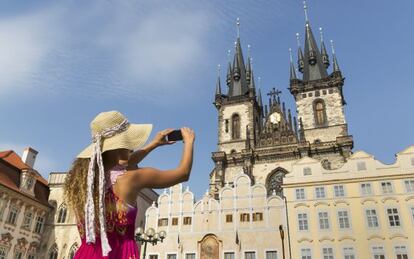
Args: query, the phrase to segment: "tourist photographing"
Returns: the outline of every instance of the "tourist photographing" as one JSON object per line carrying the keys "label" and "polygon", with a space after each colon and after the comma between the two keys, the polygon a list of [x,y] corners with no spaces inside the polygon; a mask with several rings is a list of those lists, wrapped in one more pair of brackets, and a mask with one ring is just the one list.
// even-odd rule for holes
{"label": "tourist photographing", "polygon": [[82,243],[75,255],[75,259],[85,258],[92,259],[102,258],[115,259],[139,258],[139,250],[134,239],[135,221],[137,213],[136,200],[141,188],[166,188],[189,179],[193,158],[193,147],[195,135],[192,129],[185,127],[180,129],[183,141],[183,151],[180,163],[175,169],[167,170],[161,170],[151,167],[138,167],[137,165],[149,152],[160,146],[173,144],[177,141],[167,140],[167,136],[174,129],[166,129],[157,133],[151,142],[144,146],[152,130],[152,124],[135,124],[129,123],[125,116],[115,110],[98,114],[91,123],[92,143],[78,155],[73,164],[65,183],[65,195],[69,204],[75,213],[78,228]]}

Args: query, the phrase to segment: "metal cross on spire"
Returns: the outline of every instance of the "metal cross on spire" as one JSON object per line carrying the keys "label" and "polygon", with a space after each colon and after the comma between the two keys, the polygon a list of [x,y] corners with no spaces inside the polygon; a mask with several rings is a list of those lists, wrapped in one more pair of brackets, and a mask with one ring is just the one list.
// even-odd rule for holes
{"label": "metal cross on spire", "polygon": [[278,91],[274,86],[271,91],[267,94],[268,96],[273,97],[273,101],[276,101],[276,97],[280,97],[278,96],[282,93],[279,89]]}
{"label": "metal cross on spire", "polygon": [[320,36],[321,42],[325,41],[323,39],[323,31],[322,27],[319,27]]}
{"label": "metal cross on spire", "polygon": [[303,1],[303,5],[305,16],[306,23],[307,22],[309,22],[308,16],[307,7],[306,1]]}
{"label": "metal cross on spire", "polygon": [[299,35],[300,37],[299,33],[296,33],[296,38],[298,47],[300,47],[300,38]]}

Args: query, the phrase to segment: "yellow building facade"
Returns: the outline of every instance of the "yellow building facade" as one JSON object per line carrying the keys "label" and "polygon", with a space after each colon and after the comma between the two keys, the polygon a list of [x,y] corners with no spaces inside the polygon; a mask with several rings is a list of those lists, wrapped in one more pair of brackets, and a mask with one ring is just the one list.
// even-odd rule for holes
{"label": "yellow building facade", "polygon": [[414,254],[414,145],[397,154],[395,163],[389,165],[383,164],[372,156],[362,151],[355,152],[342,167],[334,170],[327,170],[322,167],[319,161],[306,157],[293,164],[291,172],[285,177],[283,187],[287,202],[292,251],[292,258],[308,259],[313,258],[343,258],[347,259],[364,258],[373,258],[377,259],[394,258],[402,259],[413,258]]}

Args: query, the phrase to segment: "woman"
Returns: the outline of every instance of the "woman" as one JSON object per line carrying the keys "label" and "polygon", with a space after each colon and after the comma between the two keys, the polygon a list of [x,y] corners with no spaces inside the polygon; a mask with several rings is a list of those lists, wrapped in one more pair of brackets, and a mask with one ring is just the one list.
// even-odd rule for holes
{"label": "woman", "polygon": [[150,167],[141,168],[136,165],[150,152],[157,147],[175,143],[175,141],[167,141],[165,136],[174,129],[168,129],[158,132],[152,141],[142,148],[151,133],[152,124],[130,124],[122,114],[116,111],[99,113],[91,123],[93,143],[85,149],[78,155],[73,164],[65,183],[65,195],[69,204],[75,213],[82,244],[75,255],[75,259],[85,258],[90,259],[104,258],[113,259],[139,259],[139,252],[134,238],[135,220],[137,213],[136,201],[139,191],[143,188],[165,188],[188,180],[191,170],[193,158],[193,146],[195,137],[193,130],[185,127],[181,128],[184,144],[182,156],[179,166],[171,170],[160,170]]}

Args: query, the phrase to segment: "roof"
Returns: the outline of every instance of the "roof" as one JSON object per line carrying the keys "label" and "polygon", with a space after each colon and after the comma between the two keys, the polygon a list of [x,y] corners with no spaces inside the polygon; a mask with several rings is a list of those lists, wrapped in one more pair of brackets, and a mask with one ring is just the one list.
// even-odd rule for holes
{"label": "roof", "polygon": [[29,198],[37,201],[47,206],[51,206],[48,203],[49,190],[48,183],[36,170],[34,170],[36,182],[34,188],[34,197],[21,191],[20,188],[20,177],[21,171],[27,169],[32,169],[21,160],[20,156],[11,150],[10,150],[0,152],[0,184]]}
{"label": "roof", "polygon": [[[0,159],[1,159],[20,170],[29,169],[31,169],[31,167],[24,163],[18,154],[17,154],[12,150],[9,150],[5,151],[0,151]],[[44,185],[48,185],[48,184],[47,180],[40,175],[35,169],[34,171],[36,175],[35,176],[36,180],[44,184]]]}

